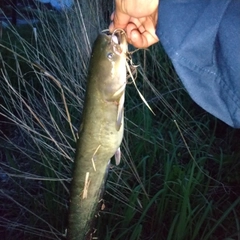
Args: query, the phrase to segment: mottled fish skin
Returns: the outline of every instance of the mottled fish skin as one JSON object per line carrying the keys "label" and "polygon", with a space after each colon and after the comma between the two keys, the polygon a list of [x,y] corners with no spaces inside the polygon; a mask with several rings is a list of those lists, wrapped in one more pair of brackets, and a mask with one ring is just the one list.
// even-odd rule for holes
{"label": "mottled fish skin", "polygon": [[91,57],[87,81],[87,86],[82,119],[73,170],[73,179],[71,185],[71,191],[69,215],[69,226],[67,236],[69,240],[78,239],[87,239],[87,232],[90,227],[89,225],[93,216],[91,215],[96,208],[104,185],[106,174],[106,168],[111,157],[116,153],[118,164],[120,161],[119,147],[122,141],[124,126],[124,111],[123,107],[125,95],[126,79],[126,64],[127,42],[125,33],[121,30],[115,32],[113,37],[103,33],[99,35],[94,44]]}

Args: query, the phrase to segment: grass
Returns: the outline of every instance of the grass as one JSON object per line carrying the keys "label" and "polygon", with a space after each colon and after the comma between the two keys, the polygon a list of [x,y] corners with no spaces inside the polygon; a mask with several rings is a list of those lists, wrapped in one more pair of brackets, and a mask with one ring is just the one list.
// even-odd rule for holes
{"label": "grass", "polygon": [[[141,50],[133,55],[134,63],[139,64],[137,80],[137,84],[156,115],[152,114],[143,103],[132,83],[127,88],[125,110],[125,135],[122,146],[123,157],[120,167],[112,166],[110,171],[102,206],[96,225],[98,239],[131,240],[144,239],[191,240],[240,239],[239,214],[240,210],[239,185],[239,130],[232,129],[199,108],[189,97],[182,86],[169,60],[160,46],[156,45],[145,51]],[[51,13],[46,10],[33,12],[41,20],[35,26],[4,29],[1,44],[1,103],[0,107],[1,127],[1,146],[2,160],[0,164],[1,189],[0,194],[1,201],[0,228],[2,239],[64,239],[67,222],[67,208],[72,162],[74,156],[76,135],[80,122],[88,63],[91,52],[91,45],[100,30],[107,28],[108,24],[103,18],[111,9],[102,9],[100,4],[91,1],[85,5],[77,5],[71,10],[60,13]],[[33,29],[38,29],[35,35]]]}

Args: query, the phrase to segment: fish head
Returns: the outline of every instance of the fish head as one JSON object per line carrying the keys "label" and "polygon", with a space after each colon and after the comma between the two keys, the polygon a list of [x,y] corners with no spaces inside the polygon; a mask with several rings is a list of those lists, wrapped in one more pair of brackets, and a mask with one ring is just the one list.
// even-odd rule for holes
{"label": "fish head", "polygon": [[107,101],[118,101],[125,90],[126,82],[126,59],[128,48],[128,46],[125,32],[121,29],[117,29],[111,34],[101,33],[96,40],[94,44],[91,61],[97,62],[97,64],[91,64],[95,66],[94,72],[97,76],[95,79],[97,82],[98,89],[101,93],[102,97]]}

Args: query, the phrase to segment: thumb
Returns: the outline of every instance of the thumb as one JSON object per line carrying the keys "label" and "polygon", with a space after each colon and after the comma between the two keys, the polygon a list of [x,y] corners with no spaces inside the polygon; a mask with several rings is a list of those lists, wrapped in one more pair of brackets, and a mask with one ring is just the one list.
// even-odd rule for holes
{"label": "thumb", "polygon": [[126,28],[128,23],[129,23],[130,17],[130,16],[126,14],[119,11],[114,11],[116,12],[112,13],[111,18],[112,22],[109,27],[109,31],[111,32],[115,31],[113,30],[119,28],[121,29],[125,29]]}

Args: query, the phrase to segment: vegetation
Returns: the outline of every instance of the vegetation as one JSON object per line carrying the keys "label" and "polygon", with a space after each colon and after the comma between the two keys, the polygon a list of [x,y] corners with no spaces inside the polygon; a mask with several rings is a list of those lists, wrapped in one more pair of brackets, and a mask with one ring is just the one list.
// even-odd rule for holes
{"label": "vegetation", "polygon": [[[93,238],[119,240],[126,239],[135,240],[142,239],[191,240],[240,239],[240,191],[239,130],[232,129],[199,108],[189,97],[182,86],[168,58],[158,44],[147,50],[140,50],[133,54],[133,62],[139,65],[136,84],[156,114],[151,113],[141,100],[133,84],[128,84],[125,108],[125,135],[122,146],[122,163],[117,167],[113,165],[110,171],[101,208],[96,219],[96,232]],[[1,151],[0,174],[1,188],[0,193],[1,205],[0,224],[1,238],[6,239],[64,239],[67,224],[68,198],[76,136],[79,127],[89,58],[91,53],[91,44],[101,30],[106,29],[108,25],[107,17],[112,10],[110,5],[102,10],[103,5],[96,1],[90,1],[80,5],[79,0],[72,9],[60,12],[53,12],[46,9],[32,12],[39,21],[37,25],[11,27],[3,29],[3,38],[0,43],[1,53],[1,72],[0,91],[1,95],[0,116],[1,138],[0,143]]]}

